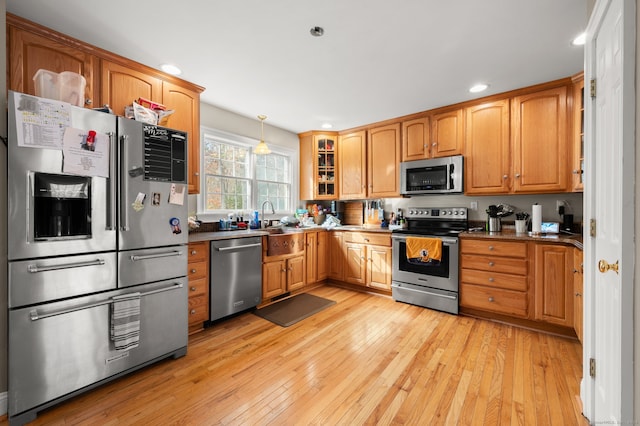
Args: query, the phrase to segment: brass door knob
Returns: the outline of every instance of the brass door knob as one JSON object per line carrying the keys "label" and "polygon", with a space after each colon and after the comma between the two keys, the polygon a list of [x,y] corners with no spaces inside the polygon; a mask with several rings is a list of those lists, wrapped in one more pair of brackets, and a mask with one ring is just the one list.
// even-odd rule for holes
{"label": "brass door knob", "polygon": [[619,261],[617,261],[613,264],[608,263],[608,262],[603,259],[601,259],[598,264],[599,271],[602,273],[609,272],[607,271],[612,270],[618,274],[619,274]]}

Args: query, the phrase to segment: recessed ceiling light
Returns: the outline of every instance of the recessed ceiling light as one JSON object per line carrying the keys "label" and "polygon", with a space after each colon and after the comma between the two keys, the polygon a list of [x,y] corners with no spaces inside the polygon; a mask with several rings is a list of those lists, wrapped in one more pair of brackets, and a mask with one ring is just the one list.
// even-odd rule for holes
{"label": "recessed ceiling light", "polygon": [[572,40],[572,45],[577,46],[581,46],[585,44],[586,40],[586,32],[583,32]]}
{"label": "recessed ceiling light", "polygon": [[310,33],[312,36],[319,37],[323,35],[324,34],[324,30],[323,28],[318,26],[315,26],[310,29]]}
{"label": "recessed ceiling light", "polygon": [[181,69],[174,65],[170,64],[161,64],[161,69],[165,72],[172,75],[179,75],[182,73]]}
{"label": "recessed ceiling light", "polygon": [[324,123],[320,126],[324,129],[331,129],[333,127],[331,123]]}
{"label": "recessed ceiling light", "polygon": [[480,83],[473,86],[469,89],[469,92],[474,93],[478,93],[483,91],[487,89],[488,88],[488,84]]}

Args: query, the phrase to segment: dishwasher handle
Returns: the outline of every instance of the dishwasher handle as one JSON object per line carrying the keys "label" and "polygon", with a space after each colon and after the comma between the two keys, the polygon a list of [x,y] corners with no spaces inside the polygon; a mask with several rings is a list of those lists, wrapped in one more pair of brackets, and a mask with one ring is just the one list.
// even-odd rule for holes
{"label": "dishwasher handle", "polygon": [[39,315],[37,309],[30,310],[30,317],[31,321],[35,321],[51,317],[70,313],[81,310],[88,309],[112,303],[134,299],[171,290],[176,290],[183,287],[183,283],[176,283],[169,287],[165,287],[141,293],[130,293],[112,297],[104,300],[61,310]]}
{"label": "dishwasher handle", "polygon": [[239,250],[249,248],[257,247],[261,247],[263,243],[256,243],[252,244],[249,244],[237,246],[223,247],[215,247],[216,250],[221,252]]}

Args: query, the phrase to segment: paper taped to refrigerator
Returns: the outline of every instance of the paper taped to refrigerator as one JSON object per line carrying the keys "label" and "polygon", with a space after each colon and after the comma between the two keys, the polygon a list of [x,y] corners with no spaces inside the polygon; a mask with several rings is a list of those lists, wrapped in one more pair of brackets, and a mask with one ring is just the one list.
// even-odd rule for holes
{"label": "paper taped to refrigerator", "polygon": [[57,149],[61,149],[63,144],[63,135],[66,127],[71,126],[71,105],[64,102],[41,98],[25,94],[14,92],[16,124],[16,129],[18,146],[24,147]]}
{"label": "paper taped to refrigerator", "polygon": [[109,177],[109,135],[98,133],[92,130],[84,130],[67,127],[64,133],[63,144],[63,172],[66,173],[87,176]]}

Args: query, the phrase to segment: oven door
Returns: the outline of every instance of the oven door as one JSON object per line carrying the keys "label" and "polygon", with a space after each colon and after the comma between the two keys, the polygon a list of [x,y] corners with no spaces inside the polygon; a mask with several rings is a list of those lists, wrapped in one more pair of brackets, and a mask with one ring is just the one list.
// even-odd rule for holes
{"label": "oven door", "polygon": [[[393,281],[406,283],[448,291],[458,292],[459,240],[457,237],[441,237],[421,235],[399,234],[394,234],[392,237],[392,245],[393,260],[392,277]],[[442,238],[442,257],[440,262],[432,262],[421,264],[409,263],[406,254],[406,237],[417,237]]]}

